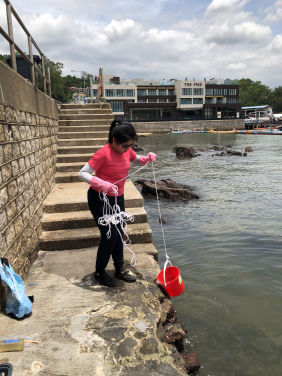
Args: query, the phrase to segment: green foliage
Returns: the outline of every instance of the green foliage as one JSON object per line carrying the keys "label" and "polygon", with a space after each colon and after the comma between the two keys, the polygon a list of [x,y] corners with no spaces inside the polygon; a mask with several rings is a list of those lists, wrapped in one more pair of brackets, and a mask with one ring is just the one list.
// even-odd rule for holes
{"label": "green foliage", "polygon": [[[73,93],[69,88],[70,87],[84,88],[84,78],[85,76],[85,86],[86,88],[90,86],[90,74],[86,72],[83,77],[83,73],[79,79],[75,76],[69,75],[62,77],[63,64],[59,62],[56,63],[48,59],[47,60],[50,68],[51,84],[52,97],[60,102],[64,103],[71,102]],[[38,79],[38,88],[44,92],[43,80],[40,76]],[[42,66],[40,63],[39,68],[42,72]],[[45,67],[45,72],[47,72],[47,67]],[[94,79],[97,79],[96,75]],[[48,87],[47,90],[48,93]]]}
{"label": "green foliage", "polygon": [[271,91],[268,86],[261,84],[261,81],[257,81],[255,82],[248,78],[247,79],[243,78],[239,80],[239,96],[243,107],[248,106],[256,106],[269,104],[268,101]]}
{"label": "green foliage", "polygon": [[271,92],[269,96],[269,106],[270,104],[273,108],[273,113],[282,113],[282,86],[278,86],[280,87],[277,87],[273,90]]}
{"label": "green foliage", "polygon": [[5,55],[1,55],[0,53],[0,60],[6,64],[8,64],[6,60]]}

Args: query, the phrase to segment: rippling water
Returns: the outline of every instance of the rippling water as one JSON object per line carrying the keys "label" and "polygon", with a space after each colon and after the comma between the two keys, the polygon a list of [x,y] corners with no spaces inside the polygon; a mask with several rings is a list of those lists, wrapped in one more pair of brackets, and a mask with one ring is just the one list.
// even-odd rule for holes
{"label": "rippling water", "polygon": [[[181,296],[172,299],[179,316],[179,320],[188,331],[187,346],[197,354],[202,367],[197,374],[203,376],[282,375],[282,247],[281,228],[282,212],[281,208],[282,200],[281,168],[282,164],[282,136],[196,134],[172,135],[166,134],[140,138],[138,143],[147,152],[152,151],[159,155],[155,167],[157,179],[170,178],[178,182],[194,186],[201,199],[188,202],[173,203],[161,201],[162,216],[167,222],[164,227],[167,250],[173,264],[179,267],[186,287],[185,291]],[[210,153],[201,152],[201,156],[191,159],[177,159],[172,150],[176,145],[206,148],[214,143],[224,146],[230,144],[233,150],[244,151],[246,146],[252,146],[254,151],[246,157],[212,157]],[[144,199],[145,208],[148,212],[149,224],[153,231],[153,241],[159,252],[159,263],[162,268],[165,259],[163,242],[156,201],[152,199]],[[149,166],[131,177],[133,181],[139,178],[152,178],[152,170]]]}

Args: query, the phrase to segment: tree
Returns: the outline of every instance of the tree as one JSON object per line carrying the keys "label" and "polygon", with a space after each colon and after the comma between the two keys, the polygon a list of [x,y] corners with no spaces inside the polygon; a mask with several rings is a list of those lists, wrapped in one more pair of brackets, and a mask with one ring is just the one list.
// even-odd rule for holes
{"label": "tree", "polygon": [[282,113],[282,86],[279,86],[272,90],[269,96],[269,105],[273,107],[273,113]]}
{"label": "tree", "polygon": [[255,82],[248,78],[247,79],[243,78],[239,80],[239,97],[242,102],[242,106],[253,106],[264,105],[268,104],[271,91],[268,86],[261,84],[261,81],[257,81]]}
{"label": "tree", "polygon": [[[50,70],[51,85],[52,97],[53,98],[61,102],[68,102],[70,101],[72,97],[72,93],[68,86],[67,86],[63,76],[62,75],[63,64],[59,62],[56,63],[48,59],[47,60]],[[42,80],[41,75],[38,80],[38,88],[43,91],[44,89],[43,82],[43,78]],[[39,68],[42,72],[42,64],[40,64]],[[46,66],[45,68],[45,72],[47,72]]]}
{"label": "tree", "polygon": [[6,60],[6,55],[1,55],[0,53],[0,60],[6,64],[8,64]]}

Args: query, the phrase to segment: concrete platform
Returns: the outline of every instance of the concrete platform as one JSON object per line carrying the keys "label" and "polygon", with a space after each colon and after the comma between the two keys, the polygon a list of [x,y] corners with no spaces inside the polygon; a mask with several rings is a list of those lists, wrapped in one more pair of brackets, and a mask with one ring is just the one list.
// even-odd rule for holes
{"label": "concrete platform", "polygon": [[78,139],[83,138],[81,139],[90,138],[90,139],[97,138],[102,138],[107,139],[108,137],[108,131],[98,131],[96,132],[92,131],[82,132],[84,131],[78,132],[71,132],[69,131],[65,132],[61,132],[61,130],[58,134],[58,138],[61,139]]}
{"label": "concrete platform", "polygon": [[106,144],[104,144],[100,143],[100,144],[89,146],[59,146],[57,150],[58,154],[80,154],[91,153],[92,155],[98,150]]}
{"label": "concrete platform", "polygon": [[[51,231],[78,228],[97,227],[96,223],[93,218],[91,213],[88,209],[84,211],[71,212],[55,213],[44,213],[41,224],[44,231]],[[131,208],[127,212],[135,216],[134,223],[147,223],[147,213],[143,207],[136,208]]]}
{"label": "concrete platform", "polygon": [[[89,185],[80,181],[79,183],[58,184],[54,186],[53,190],[48,195],[44,202],[44,213],[58,213],[76,211],[88,210],[87,197],[87,190],[89,189]],[[143,207],[143,198],[134,185],[130,180],[127,180],[125,184],[125,205],[126,209],[131,208]]]}
{"label": "concrete platform", "polygon": [[109,138],[91,138],[83,139],[78,138],[74,139],[58,139],[57,143],[58,147],[69,146],[85,146],[98,145],[102,144],[104,145],[107,143],[108,139]]}
{"label": "concrete platform", "polygon": [[59,132],[100,132],[100,131],[102,132],[106,131],[108,135],[109,129],[109,125],[98,125],[86,126],[78,125],[76,126],[59,126]]}
{"label": "concrete platform", "polygon": [[[0,328],[5,328],[5,335],[0,331],[0,339],[33,339],[39,343],[27,344],[22,352],[1,353],[0,361],[12,363],[14,369],[13,376],[56,376],[142,376],[146,375],[163,376],[188,376],[181,368],[179,358],[173,346],[162,343],[157,336],[157,326],[162,313],[161,302],[165,297],[154,282],[160,269],[154,258],[154,250],[152,244],[132,246],[137,258],[137,266],[129,269],[137,275],[137,282],[129,284],[119,280],[116,288],[107,288],[92,280],[97,248],[82,249],[74,251],[50,252],[40,252],[38,258],[25,279],[26,293],[34,296],[34,301],[32,315],[22,320],[16,320],[4,315],[0,315]],[[108,272],[113,277],[113,267],[110,261]],[[129,266],[131,256],[127,254],[125,263]]]}
{"label": "concrete platform", "polygon": [[111,123],[113,119],[113,116],[110,120],[110,118],[106,120],[102,119],[96,120],[98,119],[86,120],[59,120],[59,126],[73,126],[77,127],[82,126],[109,126]]}
{"label": "concrete platform", "polygon": [[[74,249],[85,248],[99,245],[101,238],[99,229],[96,227],[92,227],[90,228],[80,228],[52,231],[43,231],[41,236],[39,240],[39,246],[41,250],[48,251],[58,251],[70,249]],[[147,223],[138,224],[129,224],[126,230],[126,233],[129,237],[132,244],[145,243],[152,243],[152,231]]]}
{"label": "concrete platform", "polygon": [[60,114],[60,120],[100,120],[98,119],[108,120],[113,118],[113,116],[109,111],[108,114],[94,114],[96,115],[88,114]]}

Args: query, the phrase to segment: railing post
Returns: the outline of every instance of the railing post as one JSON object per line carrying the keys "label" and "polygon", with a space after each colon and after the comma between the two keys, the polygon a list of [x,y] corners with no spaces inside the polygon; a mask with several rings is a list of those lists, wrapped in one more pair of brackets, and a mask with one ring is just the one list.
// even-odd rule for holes
{"label": "railing post", "polygon": [[42,66],[42,71],[44,78],[43,77],[44,88],[44,92],[46,95],[46,86],[45,71],[45,61],[43,53],[41,56]]}
{"label": "railing post", "polygon": [[29,52],[29,56],[31,61],[33,65],[30,67],[31,71],[31,80],[33,85],[35,85],[35,77],[34,62],[33,58],[32,45],[31,37],[29,34],[28,38]]}
{"label": "railing post", "polygon": [[91,99],[90,102],[93,103],[93,98],[92,83],[92,77],[90,74],[90,95]]}
{"label": "railing post", "polygon": [[[11,4],[7,4],[7,8],[6,6],[7,12],[7,20],[9,37],[14,41],[13,32],[12,19]],[[17,65],[16,61],[15,46],[13,42],[11,45],[10,43],[10,48],[11,60],[13,71],[14,69],[17,73]]]}
{"label": "railing post", "polygon": [[48,88],[49,86],[49,95],[51,99],[51,80],[50,73],[50,69],[49,65],[47,66],[48,72],[48,77],[49,83]]}

